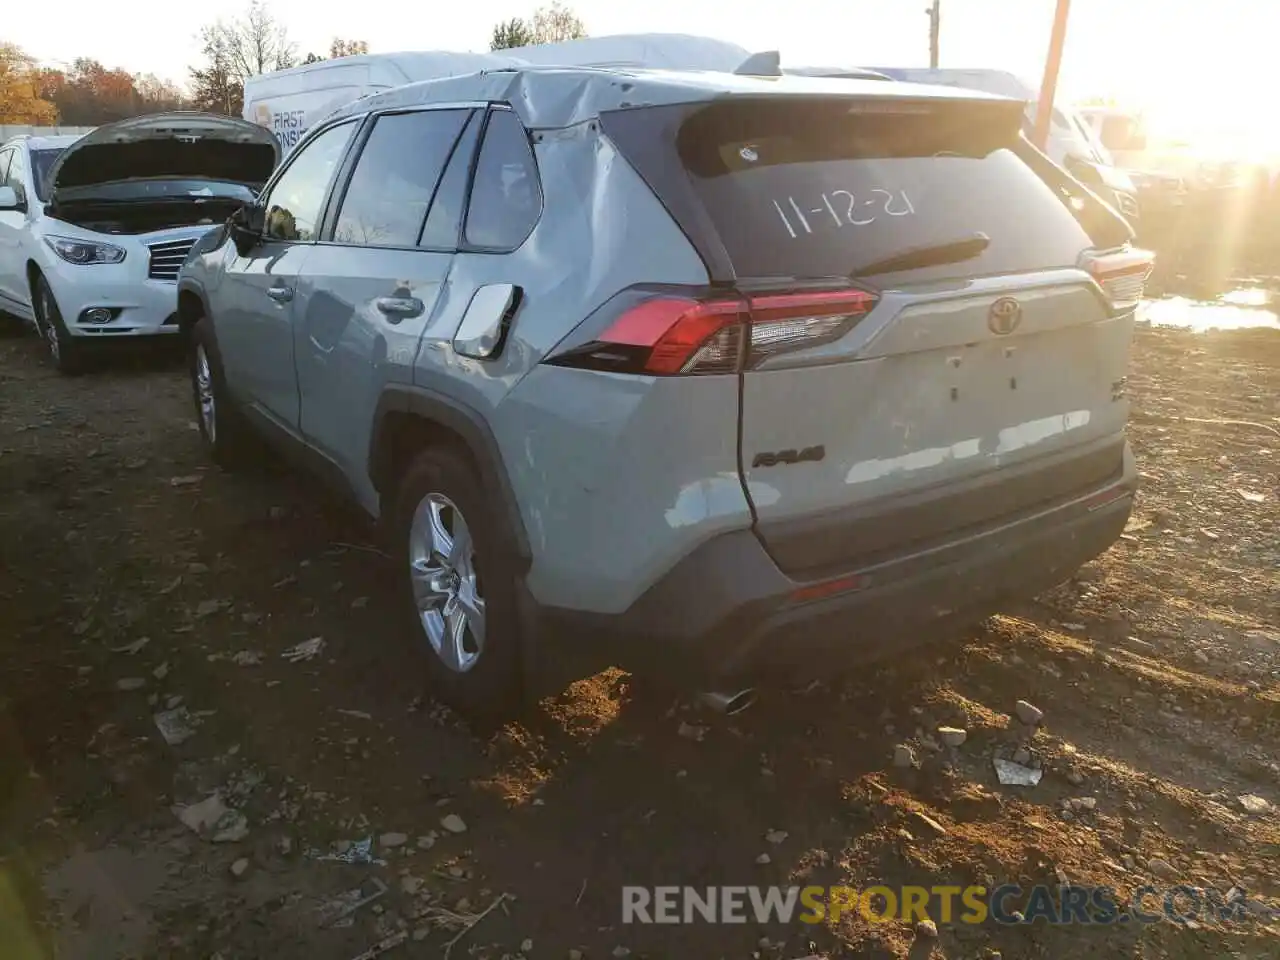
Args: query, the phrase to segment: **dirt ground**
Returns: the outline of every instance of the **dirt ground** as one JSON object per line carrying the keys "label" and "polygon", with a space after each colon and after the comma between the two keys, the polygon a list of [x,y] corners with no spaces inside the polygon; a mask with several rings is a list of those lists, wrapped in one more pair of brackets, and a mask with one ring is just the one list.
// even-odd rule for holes
{"label": "dirt ground", "polygon": [[[0,958],[208,958],[507,957],[799,958],[804,957],[1278,958],[1280,950],[1280,634],[1280,331],[1200,334],[1146,327],[1139,334],[1130,386],[1143,493],[1124,539],[1065,586],[988,622],[965,639],[822,687],[766,693],[757,708],[729,720],[669,700],[614,671],[575,686],[522,724],[477,737],[426,698],[415,651],[387,621],[391,573],[362,522],[280,468],[234,477],[209,466],[200,452],[182,365],[165,356],[120,361],[81,379],[59,378],[32,337],[0,338]],[[620,922],[623,884],[1060,884],[1108,883],[1127,895],[1146,882],[1247,891],[1245,922],[1096,927],[939,923],[936,939],[908,924],[626,926]],[[1025,749],[1044,774],[1036,787],[1000,786],[992,765]],[[1021,698],[1045,713],[1038,731],[1014,716]],[[968,731],[958,749],[938,743],[939,724]],[[314,657],[284,653],[319,636]],[[167,743],[153,716],[175,721]]]}

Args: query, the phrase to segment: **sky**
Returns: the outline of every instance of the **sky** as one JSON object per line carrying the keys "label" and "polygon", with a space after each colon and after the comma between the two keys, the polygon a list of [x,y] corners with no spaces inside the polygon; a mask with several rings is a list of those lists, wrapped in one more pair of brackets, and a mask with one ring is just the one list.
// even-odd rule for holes
{"label": "sky", "polygon": [[[1271,0],[1073,0],[1060,89],[1068,101],[1108,95],[1123,104],[1147,108],[1152,125],[1190,125],[1197,131],[1238,131],[1277,111],[1271,106],[1279,13]],[[780,49],[784,64],[895,66],[928,65],[927,0],[648,0],[632,4],[611,0],[571,0],[591,35],[637,32],[680,32],[718,37],[754,50]],[[84,55],[133,72],[150,72],[182,84],[198,58],[197,31],[207,21],[240,12],[238,0],[209,5],[135,0],[63,0],[53,8],[34,2],[6,5],[4,37],[51,66]],[[384,0],[337,4],[320,0],[266,0],[273,13],[287,27],[300,52],[325,51],[332,36],[366,40],[372,53],[411,49],[485,50],[494,23],[531,13],[541,0],[494,0],[453,5]],[[941,66],[1010,69],[1039,84],[1056,0],[942,0]],[[1280,146],[1280,131],[1264,133]]]}

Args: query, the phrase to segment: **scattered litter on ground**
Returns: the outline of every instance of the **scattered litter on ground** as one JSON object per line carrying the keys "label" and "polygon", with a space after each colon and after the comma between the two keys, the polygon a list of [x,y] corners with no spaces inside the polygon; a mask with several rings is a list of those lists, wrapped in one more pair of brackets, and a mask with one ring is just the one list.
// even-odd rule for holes
{"label": "scattered litter on ground", "polygon": [[336,712],[359,719],[368,720],[373,720],[372,715],[364,711],[338,708]]}
{"label": "scattered litter on ground", "polygon": [[699,742],[703,740],[708,730],[708,727],[692,724],[682,721],[679,726],[677,734],[681,737]]}
{"label": "scattered litter on ground", "polygon": [[263,656],[261,652],[252,650],[242,650],[231,656],[231,661],[238,666],[251,666],[258,665],[262,662]]}
{"label": "scattered litter on ground", "polygon": [[[387,884],[374,875],[360,886],[347,891],[321,905],[317,910],[319,927],[338,927],[351,926],[353,920],[352,915],[361,908],[381,898],[388,890]],[[371,887],[373,892],[366,892],[366,887]]]}
{"label": "scattered litter on ground", "polygon": [[169,485],[172,487],[185,487],[195,485],[200,483],[203,478],[199,475],[187,475],[183,476],[177,476],[169,478]]}
{"label": "scattered litter on ground", "polygon": [[295,663],[313,659],[321,653],[326,645],[322,637],[317,636],[297,644],[282,652],[281,657]]}
{"label": "scattered litter on ground", "polygon": [[178,746],[196,733],[195,722],[186,707],[178,707],[154,714],[153,719],[164,740],[171,746]]}
{"label": "scattered litter on ground", "polygon": [[371,960],[402,944],[407,940],[409,935],[407,931],[402,931],[385,938],[367,950],[355,956],[350,960]]}
{"label": "scattered litter on ground", "polygon": [[995,758],[993,762],[999,781],[1003,785],[1035,786],[1039,783],[1043,775],[1043,771],[1026,766],[1022,764],[999,758]]}
{"label": "scattered litter on ground", "polygon": [[312,848],[307,854],[310,858],[319,861],[329,861],[353,864],[364,864],[385,865],[386,861],[373,857],[373,837],[369,836],[361,840],[347,843],[346,848],[341,852],[333,852],[322,854]]}

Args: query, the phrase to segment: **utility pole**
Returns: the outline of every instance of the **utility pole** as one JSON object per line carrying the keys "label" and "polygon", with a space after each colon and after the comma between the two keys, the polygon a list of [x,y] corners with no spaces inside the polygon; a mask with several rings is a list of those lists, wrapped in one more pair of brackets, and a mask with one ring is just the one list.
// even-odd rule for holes
{"label": "utility pole", "polygon": [[1063,52],[1070,4],[1070,0],[1057,0],[1057,4],[1036,116],[1034,132],[1034,144],[1043,151],[1046,147],[1050,130],[1057,80]]}
{"label": "utility pole", "polygon": [[931,0],[931,5],[925,11],[930,21],[930,69],[937,69],[939,65],[940,12],[940,6],[941,0]]}

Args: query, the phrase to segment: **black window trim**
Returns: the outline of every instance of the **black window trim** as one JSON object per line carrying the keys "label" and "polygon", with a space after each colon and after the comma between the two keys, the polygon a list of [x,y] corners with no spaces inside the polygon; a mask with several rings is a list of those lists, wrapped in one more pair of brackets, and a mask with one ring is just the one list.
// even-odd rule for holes
{"label": "black window trim", "polygon": [[[463,210],[460,219],[458,246],[459,252],[481,254],[510,254],[524,244],[536,229],[545,211],[545,198],[536,152],[533,148],[533,141],[528,130],[509,103],[491,103],[477,139],[477,145],[472,158]],[[484,246],[467,243],[466,228],[469,217],[477,170],[492,116],[499,111],[510,113],[515,118],[526,138],[529,158],[532,163],[533,177],[538,193],[538,212],[529,230],[516,246]]]}
{"label": "black window trim", "polygon": [[333,238],[338,217],[360,157],[379,119],[386,116],[447,111],[463,111],[467,114],[450,149],[435,185],[417,234],[420,240],[446,172],[474,114],[487,104],[472,102],[459,102],[423,105],[405,108],[394,108],[365,115],[363,125],[352,142],[352,147],[339,168],[328,198],[316,243],[336,247],[398,251],[453,253],[457,251],[456,245],[450,248],[432,248],[415,245],[365,244],[339,241]]}
{"label": "black window trim", "polygon": [[[354,144],[361,134],[362,126],[367,119],[367,115],[346,116],[312,129],[304,139],[295,146],[289,157],[272,175],[259,193],[260,205],[264,212],[268,209],[266,205],[279,182],[295,164],[304,149],[327,132],[349,123],[356,123],[355,133],[347,141],[343,156],[325,189],[320,206],[316,236],[320,235],[327,218],[334,188],[339,176],[343,171]],[[269,236],[263,233],[263,242],[297,245],[314,245],[320,241],[316,239],[304,240],[293,240]]]}
{"label": "black window trim", "polygon": [[[419,244],[412,249],[428,252],[453,253],[462,252],[464,226],[476,164],[487,120],[489,104],[481,104],[475,108],[460,132],[441,173],[418,236]],[[421,243],[439,192],[459,150],[465,145],[470,147],[471,156],[466,159],[467,166],[462,189],[462,205],[454,231],[453,242],[447,246],[429,246]],[[473,122],[480,125],[474,137],[468,141],[467,135]],[[477,122],[476,117],[482,110],[484,114]]]}

